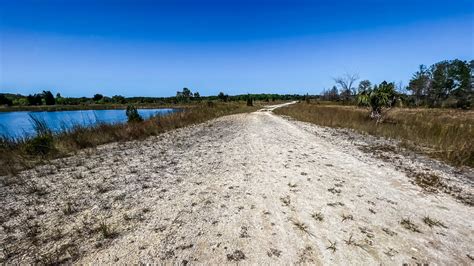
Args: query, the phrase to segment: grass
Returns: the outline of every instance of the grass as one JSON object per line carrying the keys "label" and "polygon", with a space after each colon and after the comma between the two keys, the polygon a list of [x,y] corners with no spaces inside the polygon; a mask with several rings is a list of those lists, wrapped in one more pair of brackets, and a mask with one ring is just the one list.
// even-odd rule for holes
{"label": "grass", "polygon": [[409,218],[405,218],[401,220],[400,223],[404,228],[413,232],[421,233],[421,231],[417,225],[412,222],[411,221]]}
{"label": "grass", "polygon": [[102,144],[121,141],[139,140],[171,130],[194,124],[201,123],[221,116],[239,113],[254,111],[259,108],[257,104],[251,107],[246,105],[245,102],[232,102],[228,103],[214,102],[212,104],[204,103],[197,104],[184,109],[180,112],[173,113],[162,116],[157,116],[141,122],[134,123],[112,124],[100,124],[90,127],[77,126],[59,133],[51,133],[41,121],[33,121],[38,133],[36,137],[26,137],[14,139],[0,136],[0,176],[4,176],[8,175],[13,176],[20,170],[30,168],[36,165],[45,163],[45,161],[66,156],[81,149],[95,147]]}
{"label": "grass", "polygon": [[435,226],[440,227],[447,228],[441,221],[428,217],[430,216],[426,216],[423,218],[423,222],[430,227],[434,227]]}
{"label": "grass", "polygon": [[318,221],[323,221],[324,219],[324,215],[320,212],[315,212],[311,215],[312,217],[312,218]]}
{"label": "grass", "polygon": [[444,161],[455,166],[465,166],[474,167],[474,123],[474,111],[466,111],[449,109],[395,108],[387,113],[383,123],[377,124],[369,118],[369,113],[368,109],[352,106],[328,105],[299,103],[282,108],[276,109],[275,113],[289,116],[297,120],[308,122],[324,126],[339,128],[348,128],[368,134],[401,140],[401,145],[405,147]]}

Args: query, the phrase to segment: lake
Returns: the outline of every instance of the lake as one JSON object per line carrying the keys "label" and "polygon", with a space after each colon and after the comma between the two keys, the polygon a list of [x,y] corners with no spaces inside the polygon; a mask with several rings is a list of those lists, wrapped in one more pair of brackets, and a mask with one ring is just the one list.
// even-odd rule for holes
{"label": "lake", "polygon": [[[55,132],[58,132],[65,128],[68,129],[76,125],[88,126],[96,124],[100,122],[112,124],[117,123],[122,123],[128,121],[124,109],[116,109],[114,110],[85,110],[63,111],[52,111],[48,112],[44,111],[38,112],[25,111],[5,112],[0,112],[0,134],[6,136],[12,137],[31,136],[35,134],[35,132],[31,122],[30,115],[44,120],[49,127]],[[138,109],[139,114],[145,119],[149,118],[156,115],[165,115],[177,111],[176,109],[171,109]]]}

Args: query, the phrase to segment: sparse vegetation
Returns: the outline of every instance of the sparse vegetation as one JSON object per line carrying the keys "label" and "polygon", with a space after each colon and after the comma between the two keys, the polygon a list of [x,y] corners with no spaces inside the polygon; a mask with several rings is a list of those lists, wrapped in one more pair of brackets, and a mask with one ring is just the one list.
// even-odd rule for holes
{"label": "sparse vegetation", "polygon": [[68,130],[54,135],[44,122],[32,116],[32,122],[36,129],[37,135],[33,137],[26,137],[18,139],[9,138],[4,136],[0,138],[0,161],[2,166],[0,169],[0,175],[15,175],[19,170],[28,168],[42,162],[42,160],[56,158],[63,156],[80,149],[94,147],[98,145],[118,141],[126,141],[140,139],[159,134],[166,131],[209,120],[220,116],[257,110],[258,106],[254,106],[250,107],[241,102],[234,102],[230,103],[214,103],[212,107],[208,107],[207,104],[197,104],[178,112],[163,116],[158,116],[144,121],[122,124],[108,124],[100,123],[91,127],[76,126]]}
{"label": "sparse vegetation", "polygon": [[365,109],[352,106],[326,105],[314,103],[310,104],[300,103],[275,110],[277,114],[290,116],[295,119],[324,126],[340,128],[349,128],[361,132],[401,140],[401,145],[428,155],[435,158],[443,160],[455,166],[467,166],[474,167],[474,132],[474,111],[469,111],[442,109],[420,109],[392,108],[385,116],[383,123],[375,123],[367,114]]}
{"label": "sparse vegetation", "polygon": [[406,229],[414,232],[421,233],[421,231],[417,225],[412,222],[409,218],[405,218],[401,220],[400,224]]}
{"label": "sparse vegetation", "polygon": [[323,221],[324,219],[324,215],[320,212],[315,212],[311,215],[312,217],[312,218],[318,221]]}
{"label": "sparse vegetation", "polygon": [[440,227],[447,228],[441,221],[428,217],[430,216],[426,216],[423,218],[423,222],[430,227],[434,227],[435,226]]}
{"label": "sparse vegetation", "polygon": [[326,249],[332,250],[333,253],[336,252],[337,248],[336,246],[337,242],[336,241],[332,242],[333,241],[328,240],[330,244]]}
{"label": "sparse vegetation", "polygon": [[107,239],[108,238],[115,238],[113,237],[117,236],[117,232],[104,220],[102,220],[99,224],[98,230],[101,234],[103,238]]}

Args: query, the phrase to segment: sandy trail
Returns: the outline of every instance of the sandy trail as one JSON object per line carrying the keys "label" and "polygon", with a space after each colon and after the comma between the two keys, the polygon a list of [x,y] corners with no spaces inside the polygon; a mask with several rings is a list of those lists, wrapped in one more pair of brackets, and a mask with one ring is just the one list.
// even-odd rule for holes
{"label": "sandy trail", "polygon": [[[38,197],[35,209],[25,193],[12,197],[14,186],[2,187],[3,213],[10,215],[16,209],[33,212],[40,222],[38,239],[49,239],[35,248],[24,248],[3,261],[10,262],[34,262],[52,250],[60,260],[81,263],[212,263],[277,264],[300,263],[323,264],[399,264],[404,263],[473,264],[473,208],[445,193],[426,193],[407,174],[405,165],[429,171],[428,166],[408,158],[387,161],[359,149],[357,141],[339,131],[290,120],[274,115],[271,107],[258,112],[223,117],[206,123],[170,132],[139,142],[115,143],[56,162],[54,166],[28,171],[22,174],[38,179],[37,186],[49,191]],[[5,244],[11,234],[17,236],[11,245],[28,246],[32,243],[19,232],[12,233],[4,227],[27,222],[29,217],[18,213],[3,222],[2,240]],[[436,173],[466,191],[472,193],[472,183],[458,181],[466,176],[437,168]],[[113,236],[105,237],[97,227],[101,222],[111,228]],[[427,217],[443,223],[430,227],[422,220]],[[410,230],[403,219],[407,219],[418,229]],[[61,228],[60,238],[54,239],[56,228]],[[73,207],[71,213],[66,211],[70,203]]]}

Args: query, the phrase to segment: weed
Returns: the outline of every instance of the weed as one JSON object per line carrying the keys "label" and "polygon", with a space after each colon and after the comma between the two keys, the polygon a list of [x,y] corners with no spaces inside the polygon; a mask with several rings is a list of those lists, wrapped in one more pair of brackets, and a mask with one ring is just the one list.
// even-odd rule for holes
{"label": "weed", "polygon": [[291,202],[291,201],[289,196],[284,196],[286,197],[281,197],[280,199],[285,206],[289,206]]}
{"label": "weed", "polygon": [[445,186],[445,185],[442,181],[442,179],[438,176],[433,174],[423,173],[416,173],[414,176],[414,182],[424,190],[430,192],[435,192],[440,188],[446,187]]}
{"label": "weed", "polygon": [[350,235],[348,240],[344,240],[344,241],[346,244],[347,245],[357,245],[357,243],[352,239],[353,235],[352,234]]}
{"label": "weed", "polygon": [[394,108],[386,115],[383,123],[375,123],[367,114],[367,109],[351,106],[346,106],[299,103],[274,110],[275,113],[289,116],[295,119],[324,126],[339,128],[349,128],[373,135],[402,140],[402,146],[417,151],[424,153],[429,156],[443,160],[456,166],[467,166],[474,167],[474,130],[474,112],[448,109]]}
{"label": "weed", "polygon": [[430,216],[426,216],[423,218],[423,222],[430,227],[436,226],[440,227],[447,228],[441,221],[428,217]]}
{"label": "weed", "polygon": [[351,214],[345,215],[347,214],[343,214],[341,215],[342,219],[342,223],[343,222],[347,220],[353,220],[353,216]]}
{"label": "weed", "polygon": [[98,229],[102,236],[107,239],[108,238],[113,238],[117,236],[117,232],[114,231],[108,223],[104,220],[102,220],[99,224],[99,225]]}
{"label": "weed", "polygon": [[421,232],[418,227],[418,226],[413,223],[409,218],[405,218],[401,220],[400,224],[406,229],[414,232],[421,233]]}
{"label": "weed", "polygon": [[345,206],[345,204],[341,202],[335,202],[331,203],[327,203],[327,205],[332,207],[341,206]]}
{"label": "weed", "polygon": [[308,234],[311,234],[308,229],[308,226],[304,223],[300,221],[296,220],[293,220],[292,222],[295,227],[300,230]]}
{"label": "weed", "polygon": [[323,221],[324,219],[324,215],[320,212],[315,212],[311,215],[312,217],[312,218],[318,221]]}
{"label": "weed", "polygon": [[228,261],[240,261],[245,259],[246,258],[245,254],[241,251],[239,250],[235,250],[233,253],[229,254],[227,254],[227,257]]}
{"label": "weed", "polygon": [[326,249],[332,250],[333,253],[336,252],[337,248],[336,246],[337,242],[336,241],[332,242],[333,241],[328,240],[330,244]]}

